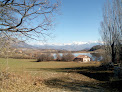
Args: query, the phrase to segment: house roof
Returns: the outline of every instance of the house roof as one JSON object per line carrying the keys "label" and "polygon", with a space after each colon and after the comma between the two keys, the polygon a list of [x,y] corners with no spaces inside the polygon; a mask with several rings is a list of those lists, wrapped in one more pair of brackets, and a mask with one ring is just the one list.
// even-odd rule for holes
{"label": "house roof", "polygon": [[75,58],[91,58],[89,56],[85,55],[79,55]]}

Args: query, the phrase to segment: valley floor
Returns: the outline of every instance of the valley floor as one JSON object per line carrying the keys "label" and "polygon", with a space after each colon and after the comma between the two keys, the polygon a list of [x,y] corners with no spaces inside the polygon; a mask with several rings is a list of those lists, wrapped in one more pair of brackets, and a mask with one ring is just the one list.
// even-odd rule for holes
{"label": "valley floor", "polygon": [[122,82],[120,80],[119,82],[115,81],[111,81],[113,76],[113,71],[109,71],[101,70],[99,67],[100,63],[98,62],[85,63],[69,62],[53,62],[55,61],[47,62],[34,62],[37,60],[23,59],[9,59],[7,62],[6,59],[1,58],[0,61],[1,70],[0,75],[0,83],[1,89],[0,87],[0,92],[116,92],[114,91],[118,92],[122,90],[118,87],[120,86]]}

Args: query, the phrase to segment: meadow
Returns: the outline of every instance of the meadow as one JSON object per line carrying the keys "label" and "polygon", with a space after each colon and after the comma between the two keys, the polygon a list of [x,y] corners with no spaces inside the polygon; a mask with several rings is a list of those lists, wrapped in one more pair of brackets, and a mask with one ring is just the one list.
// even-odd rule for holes
{"label": "meadow", "polygon": [[81,67],[94,66],[98,66],[100,65],[99,61],[98,63],[84,63],[72,62],[68,62],[58,61],[60,62],[54,61],[50,61],[36,62],[36,59],[11,59],[13,58],[6,60],[8,59],[0,58],[0,65],[3,71],[6,67],[10,68],[7,70],[12,72],[13,71],[17,72],[15,71],[23,71],[21,70],[26,71],[31,71],[36,70],[34,71],[38,70],[37,71],[40,69],[44,69],[45,67],[45,69],[52,68],[50,69],[62,68],[66,68]]}
{"label": "meadow", "polygon": [[[74,92],[79,91],[88,92],[98,92],[103,90],[106,91],[111,92],[110,86],[107,85],[108,81],[110,81],[110,77],[113,76],[113,71],[104,70],[101,68],[99,68],[101,62],[78,63],[80,62],[65,62],[61,61],[57,62],[58,61],[53,61],[45,62],[47,61],[41,62],[36,62],[36,60],[34,59],[6,59],[0,58],[0,68],[1,74],[0,81],[0,85],[2,85],[1,89],[0,91],[2,92],[6,91],[7,92],[61,92],[65,91],[69,92],[73,91]],[[115,91],[117,89],[113,89],[111,90]]]}

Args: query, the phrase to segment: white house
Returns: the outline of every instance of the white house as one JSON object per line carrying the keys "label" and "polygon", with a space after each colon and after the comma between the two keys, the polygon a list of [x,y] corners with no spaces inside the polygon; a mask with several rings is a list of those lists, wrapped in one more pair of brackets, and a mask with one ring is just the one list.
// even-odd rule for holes
{"label": "white house", "polygon": [[87,62],[91,61],[90,60],[90,57],[85,55],[79,55],[73,59],[75,60],[74,61]]}

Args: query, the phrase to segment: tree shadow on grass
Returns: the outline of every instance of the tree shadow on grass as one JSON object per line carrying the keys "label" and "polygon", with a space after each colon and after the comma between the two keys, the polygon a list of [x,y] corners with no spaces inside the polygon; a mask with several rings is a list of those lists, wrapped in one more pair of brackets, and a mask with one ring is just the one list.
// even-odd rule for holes
{"label": "tree shadow on grass", "polygon": [[73,73],[71,72],[75,73],[82,74],[88,77],[101,81],[109,81],[111,77],[115,76],[114,75],[113,71],[104,70],[103,68],[99,67],[77,67],[73,68],[27,68],[30,70],[34,71],[38,71],[42,70],[49,71],[62,72]]}
{"label": "tree shadow on grass", "polygon": [[104,68],[98,67],[78,67],[76,68],[65,68],[64,70],[68,71],[69,72],[73,72],[85,75],[85,76],[101,81],[109,81],[111,77],[115,76],[114,75],[113,71],[102,69]]}
{"label": "tree shadow on grass", "polygon": [[[111,79],[115,76],[114,75],[113,71],[109,70],[110,71],[103,69],[105,68],[99,67],[77,67],[73,68],[37,68],[35,69],[31,68],[31,70],[38,71],[44,70],[47,71],[62,72],[71,73],[75,73],[82,74],[90,78],[96,79],[97,80],[101,82],[98,85],[102,87],[106,88],[110,90],[109,92],[114,92],[113,89],[117,90],[115,91],[118,92],[122,92],[122,87],[121,89],[122,81],[122,80],[114,81],[110,81],[110,77]],[[95,91],[93,90],[97,90],[99,89],[93,89],[95,88],[91,85],[97,85],[95,84],[90,83],[83,81],[76,80],[70,81],[73,79],[61,78],[54,78],[52,79],[46,80],[45,83],[47,85],[50,87],[52,87],[65,88],[73,91],[77,91],[82,90],[81,92],[83,91],[84,92],[95,92]],[[101,91],[100,92],[104,92],[106,91]],[[96,92],[99,92],[99,91],[96,91]],[[76,86],[73,86],[74,85]]]}
{"label": "tree shadow on grass", "polygon": [[76,92],[76,91],[85,92],[104,92],[104,90],[103,89],[92,82],[92,83],[84,81],[75,80],[67,77],[63,77],[59,78],[55,78],[47,80],[44,81],[45,85],[46,85],[51,88],[58,88],[71,91]]}

